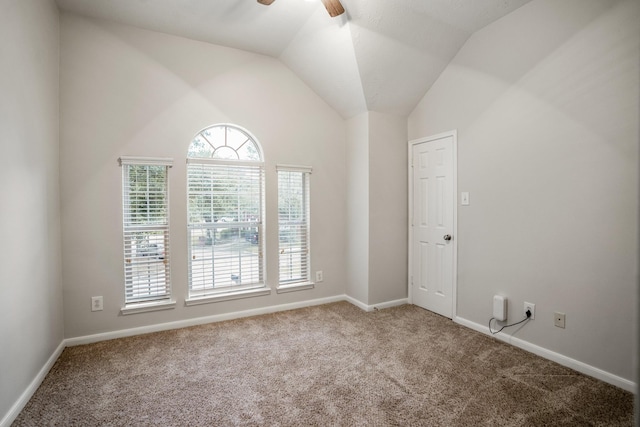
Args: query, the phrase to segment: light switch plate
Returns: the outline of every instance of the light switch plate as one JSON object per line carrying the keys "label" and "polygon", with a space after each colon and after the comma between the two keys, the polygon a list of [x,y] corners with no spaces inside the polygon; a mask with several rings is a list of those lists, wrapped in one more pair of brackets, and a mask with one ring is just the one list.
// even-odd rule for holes
{"label": "light switch plate", "polygon": [[461,204],[464,206],[466,206],[470,204],[469,196],[469,192],[462,192],[461,195]]}

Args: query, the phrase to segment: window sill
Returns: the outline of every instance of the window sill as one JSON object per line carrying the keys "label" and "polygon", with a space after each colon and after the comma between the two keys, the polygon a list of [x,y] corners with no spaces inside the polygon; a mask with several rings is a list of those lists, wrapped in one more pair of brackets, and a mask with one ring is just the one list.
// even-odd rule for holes
{"label": "window sill", "polygon": [[185,305],[190,306],[211,303],[231,300],[254,297],[270,295],[272,290],[269,288],[261,288],[229,292],[216,295],[211,295],[200,297],[189,298],[185,300]]}
{"label": "window sill", "polygon": [[280,285],[280,286],[276,288],[277,293],[282,293],[293,292],[302,290],[313,289],[315,285],[314,284],[313,282],[303,282],[299,283],[284,285]]}
{"label": "window sill", "polygon": [[127,315],[155,311],[171,309],[175,308],[177,302],[173,301],[163,301],[159,302],[154,302],[133,304],[121,308],[120,313],[123,315]]}

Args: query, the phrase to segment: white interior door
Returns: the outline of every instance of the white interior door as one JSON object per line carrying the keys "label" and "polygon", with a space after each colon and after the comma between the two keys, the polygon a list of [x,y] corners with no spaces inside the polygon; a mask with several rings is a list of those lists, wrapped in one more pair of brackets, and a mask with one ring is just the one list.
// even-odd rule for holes
{"label": "white interior door", "polygon": [[410,231],[412,239],[411,258],[411,299],[414,304],[452,319],[453,312],[455,269],[455,198],[454,153],[454,134],[447,135],[412,145],[412,222]]}

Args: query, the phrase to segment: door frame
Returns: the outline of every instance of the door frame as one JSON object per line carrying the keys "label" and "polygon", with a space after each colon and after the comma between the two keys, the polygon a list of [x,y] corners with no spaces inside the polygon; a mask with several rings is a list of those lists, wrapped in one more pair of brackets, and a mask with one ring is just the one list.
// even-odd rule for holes
{"label": "door frame", "polygon": [[457,176],[457,130],[453,130],[430,136],[416,139],[408,141],[408,187],[409,191],[408,198],[409,219],[408,224],[409,228],[408,245],[408,302],[413,305],[412,285],[413,279],[412,275],[413,261],[413,241],[414,239],[412,230],[414,218],[413,217],[414,196],[413,189],[413,147],[418,144],[425,143],[449,137],[452,137],[453,144],[452,148],[453,162],[453,190],[454,194],[453,213],[453,257],[452,262],[453,266],[452,279],[452,320],[457,318],[457,274],[458,234],[457,219],[458,199]]}

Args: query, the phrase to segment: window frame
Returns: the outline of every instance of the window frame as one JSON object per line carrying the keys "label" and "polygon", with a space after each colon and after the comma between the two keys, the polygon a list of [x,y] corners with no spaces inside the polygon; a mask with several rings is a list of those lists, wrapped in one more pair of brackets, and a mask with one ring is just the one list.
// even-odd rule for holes
{"label": "window frame", "polygon": [[[121,315],[168,309],[175,307],[171,282],[170,229],[170,194],[169,190],[170,178],[169,170],[173,164],[173,159],[166,158],[122,156],[117,160],[122,168],[122,213],[123,235],[124,297]],[[130,175],[132,167],[164,167],[163,178],[163,187],[159,193],[162,199],[160,208],[165,213],[157,217],[155,221],[136,223],[130,220],[131,194]],[[135,287],[134,282],[135,266],[147,265],[147,269],[151,268],[153,261],[149,260],[156,257],[164,266],[159,285],[155,284],[157,295],[151,295],[134,297]],[[149,248],[142,255],[134,254],[135,248],[133,237],[137,233],[157,233],[161,235],[161,249],[158,243],[149,244]],[[148,194],[144,202],[148,205],[151,201],[152,196]],[[150,182],[146,181],[146,192],[149,192]],[[158,288],[164,288],[164,291],[158,292]],[[150,255],[150,253],[155,247],[155,252]],[[131,262],[137,258],[139,262]]]}
{"label": "window frame", "polygon": [[[265,163],[260,145],[256,138],[247,130],[233,124],[217,124],[208,127],[196,134],[189,145],[187,161],[187,234],[188,256],[188,294],[186,306],[246,297],[270,294],[271,290],[267,285],[266,274],[265,243]],[[207,170],[211,177],[220,174],[228,177],[228,183],[249,184],[249,197],[256,205],[249,204],[248,211],[253,212],[252,219],[240,217],[247,213],[240,208],[242,193],[216,191],[213,179],[207,184],[202,181],[195,183],[195,176],[200,171],[202,180]],[[222,194],[237,196],[238,208],[234,217],[224,219],[231,221],[220,224],[220,212],[227,210],[214,205],[214,198]],[[230,249],[229,261],[225,264],[217,246],[221,229],[231,233],[235,240]],[[193,200],[199,196],[209,200],[210,208],[209,219],[195,218],[204,212],[191,211]],[[257,254],[245,256],[249,263],[257,262],[257,269],[244,270],[242,266],[243,258],[242,252],[248,241],[253,246],[254,233]],[[196,265],[196,237],[206,239],[210,249],[210,259],[203,258],[209,255],[204,247],[201,256],[201,266]],[[227,145],[228,130],[241,133],[246,138],[246,142],[236,144],[237,149]],[[238,158],[216,158],[213,154],[223,146],[228,154],[235,150]],[[252,149],[243,151],[258,158],[243,158],[239,149],[250,141]],[[218,140],[213,140],[212,135],[219,131],[224,127],[224,144]],[[205,186],[210,184],[210,191],[206,189],[196,192],[195,185]],[[220,279],[216,284],[216,269],[224,274],[225,279]],[[225,278],[227,274],[231,274],[231,282],[234,282],[233,269],[238,270],[235,274],[235,285]],[[250,281],[243,284],[243,274],[249,272]],[[228,267],[235,262],[233,257],[237,257],[239,266]],[[247,232],[251,238],[243,241]],[[199,150],[194,147],[196,143],[200,144]],[[233,180],[232,176],[237,176],[237,181]]]}
{"label": "window frame", "polygon": [[[308,166],[284,165],[276,165],[278,198],[278,264],[279,268],[277,292],[293,291],[313,288],[311,261],[311,183],[312,167]],[[301,218],[297,221],[283,221],[281,215],[281,197],[284,191],[291,191],[291,188],[282,188],[281,174],[293,174],[300,174],[300,190],[302,194],[302,201],[300,206],[302,213]],[[284,237],[288,237],[291,226],[303,228],[302,237],[300,248],[296,251],[291,251],[291,246],[283,245]],[[289,271],[295,271],[300,270],[301,274],[297,277],[283,278],[283,261],[289,264]],[[300,254],[299,266],[294,267],[292,255]],[[287,255],[290,260],[283,259],[283,255]]]}

